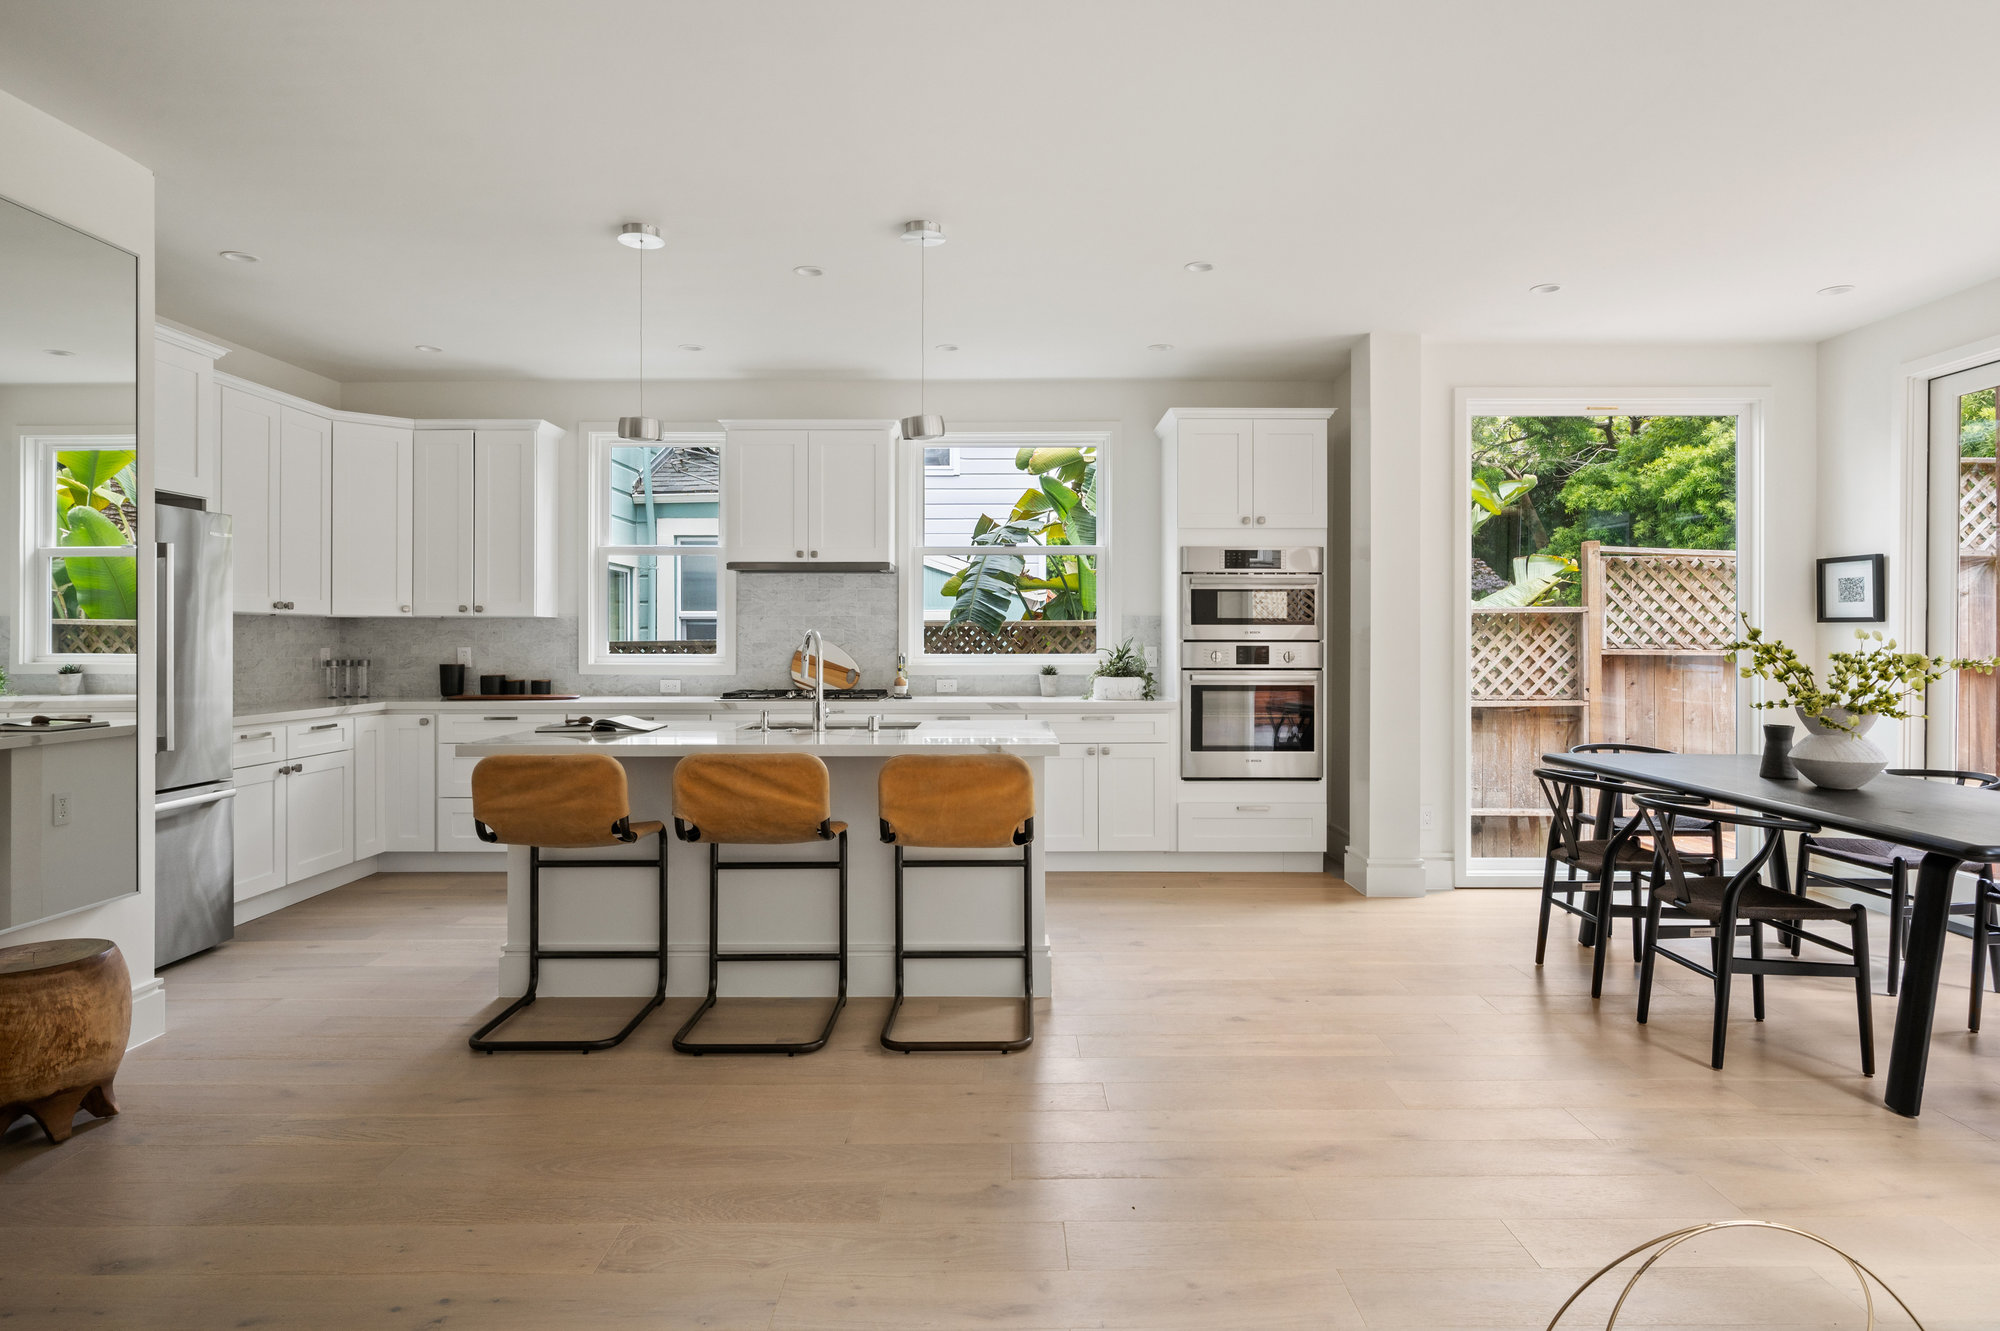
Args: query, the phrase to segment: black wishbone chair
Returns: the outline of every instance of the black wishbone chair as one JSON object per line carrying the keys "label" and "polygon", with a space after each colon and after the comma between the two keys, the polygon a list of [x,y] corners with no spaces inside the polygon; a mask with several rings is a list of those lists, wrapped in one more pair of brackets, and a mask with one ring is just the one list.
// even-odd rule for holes
{"label": "black wishbone chair", "polygon": [[[1633,919],[1635,959],[1640,948],[1639,919],[1644,912],[1641,877],[1654,869],[1654,849],[1638,838],[1639,813],[1614,826],[1615,811],[1624,798],[1639,794],[1641,788],[1610,778],[1560,768],[1540,768],[1533,773],[1551,810],[1551,824],[1543,874],[1535,961],[1538,966],[1544,962],[1552,910],[1559,909],[1585,921],[1581,941],[1593,948],[1592,997],[1601,997],[1604,970],[1615,919]],[[1616,900],[1620,890],[1630,894],[1626,903]],[[1559,865],[1565,878],[1556,878]]]}
{"label": "black wishbone chair", "polygon": [[[1688,858],[1675,846],[1676,821],[1686,813],[1686,806],[1658,795],[1640,794],[1635,797],[1660,855],[1648,916],[1636,1020],[1647,1024],[1656,960],[1660,955],[1711,979],[1715,990],[1711,1066],[1723,1068],[1732,977],[1740,974],[1752,977],[1754,1017],[1761,1022],[1765,1015],[1764,977],[1784,974],[1851,978],[1856,987],[1863,1074],[1874,1075],[1874,1050],[1866,908],[1860,904],[1832,905],[1786,890],[1781,866],[1773,862],[1784,833],[1816,834],[1816,826],[1795,820],[1704,807],[1697,816],[1733,827],[1757,829],[1765,833],[1756,851],[1743,855],[1733,875],[1690,875]],[[1845,963],[1765,956],[1763,929],[1767,924],[1783,939],[1810,943],[1847,956]],[[1709,966],[1660,947],[1663,938],[1707,938],[1711,944]],[[1812,920],[1846,922],[1850,939],[1844,944],[1806,930],[1803,923]],[[1740,924],[1749,924],[1750,956],[1737,956],[1735,942]],[[1779,887],[1766,884],[1763,870],[1770,861]]]}

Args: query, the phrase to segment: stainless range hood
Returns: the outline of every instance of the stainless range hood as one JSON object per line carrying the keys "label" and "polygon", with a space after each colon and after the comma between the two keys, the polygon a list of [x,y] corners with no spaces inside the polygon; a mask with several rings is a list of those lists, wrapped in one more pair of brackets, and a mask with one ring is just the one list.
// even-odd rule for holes
{"label": "stainless range hood", "polygon": [[810,559],[785,561],[725,561],[725,567],[732,571],[752,573],[894,573],[897,569],[891,561],[834,561]]}

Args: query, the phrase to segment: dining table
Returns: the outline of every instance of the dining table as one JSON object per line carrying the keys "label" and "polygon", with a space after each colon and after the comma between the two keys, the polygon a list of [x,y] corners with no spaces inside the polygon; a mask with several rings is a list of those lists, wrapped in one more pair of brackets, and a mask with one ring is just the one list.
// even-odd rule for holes
{"label": "dining table", "polygon": [[1760,758],[1753,754],[1593,753],[1545,753],[1546,763],[1810,823],[1820,827],[1906,846],[1923,853],[1917,873],[1884,1097],[1888,1108],[1913,1118],[1921,1112],[1928,1054],[1954,888],[1963,865],[2000,862],[2000,793],[1976,787],[1885,774],[1852,791],[1817,787],[1804,778],[1772,779],[1759,775]]}

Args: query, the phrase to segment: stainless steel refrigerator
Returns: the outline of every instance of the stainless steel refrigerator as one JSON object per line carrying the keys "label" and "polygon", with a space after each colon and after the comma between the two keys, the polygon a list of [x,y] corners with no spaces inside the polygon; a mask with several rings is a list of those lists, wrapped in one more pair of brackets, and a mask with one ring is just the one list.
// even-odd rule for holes
{"label": "stainless steel refrigerator", "polygon": [[165,965],[215,946],[233,936],[233,802],[236,795],[231,766],[233,665],[231,517],[162,502],[156,506],[157,648],[158,729],[155,741],[156,965]]}

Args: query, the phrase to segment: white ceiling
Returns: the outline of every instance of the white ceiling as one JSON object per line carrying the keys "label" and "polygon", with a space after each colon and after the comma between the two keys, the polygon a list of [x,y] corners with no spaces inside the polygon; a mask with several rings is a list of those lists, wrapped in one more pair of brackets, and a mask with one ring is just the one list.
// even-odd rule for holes
{"label": "white ceiling", "polygon": [[[0,85],[157,170],[161,313],[340,379],[609,378],[635,371],[635,256],[608,238],[628,218],[658,221],[670,243],[649,258],[653,373],[672,377],[913,377],[917,254],[894,239],[905,218],[942,218],[952,239],[931,255],[931,335],[934,377],[1325,377],[1361,331],[1398,328],[1446,339],[1816,339],[2000,274],[1998,6],[1989,0],[1685,0],[1648,4],[1579,0],[1233,0],[694,0],[64,0],[0,0]],[[225,247],[260,254],[257,266],[222,263]]]}
{"label": "white ceiling", "polygon": [[91,384],[133,384],[136,378],[137,265],[133,255],[14,203],[0,201],[0,385]]}

